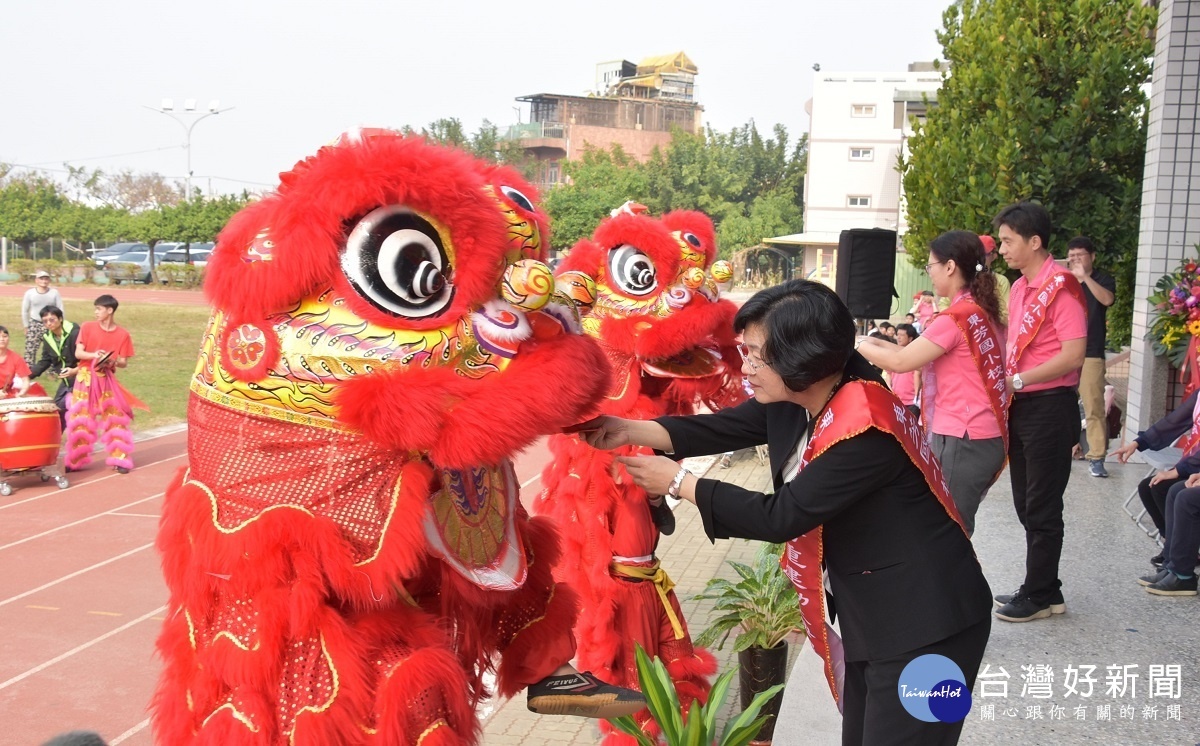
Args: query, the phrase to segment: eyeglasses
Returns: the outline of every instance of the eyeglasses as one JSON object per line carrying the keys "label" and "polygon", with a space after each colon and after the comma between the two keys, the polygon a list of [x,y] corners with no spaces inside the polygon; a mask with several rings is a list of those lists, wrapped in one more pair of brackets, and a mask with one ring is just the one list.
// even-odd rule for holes
{"label": "eyeglasses", "polygon": [[930,272],[931,267],[937,265],[946,263],[943,261],[938,261],[934,262],[928,263],[923,266],[927,274]]}
{"label": "eyeglasses", "polygon": [[753,370],[758,370],[767,364],[760,359],[756,361],[749,349],[745,343],[738,343],[737,350],[745,363]]}

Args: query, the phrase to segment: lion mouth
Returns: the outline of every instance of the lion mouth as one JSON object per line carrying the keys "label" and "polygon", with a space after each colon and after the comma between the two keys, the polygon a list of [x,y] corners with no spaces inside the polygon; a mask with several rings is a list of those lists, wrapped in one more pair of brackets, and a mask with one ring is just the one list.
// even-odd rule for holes
{"label": "lion mouth", "polygon": [[683,378],[687,379],[704,378],[720,374],[722,370],[722,362],[719,354],[708,348],[696,347],[668,357],[641,361],[641,368],[651,376],[662,378]]}

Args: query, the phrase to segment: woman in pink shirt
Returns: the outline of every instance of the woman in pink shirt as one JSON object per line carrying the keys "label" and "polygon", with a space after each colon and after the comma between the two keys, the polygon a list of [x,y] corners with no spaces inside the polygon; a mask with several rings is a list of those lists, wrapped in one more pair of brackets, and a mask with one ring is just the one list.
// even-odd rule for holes
{"label": "woman in pink shirt", "polygon": [[984,247],[978,236],[966,231],[949,231],[930,243],[930,262],[925,266],[938,295],[953,299],[950,307],[933,318],[917,340],[902,349],[869,339],[859,340],[858,351],[872,363],[894,374],[923,368],[922,415],[931,445],[941,464],[949,490],[969,533],[974,531],[974,519],[978,506],[1004,466],[1007,450],[1007,415],[1008,399],[1004,369],[1003,339],[995,276],[986,269]]}

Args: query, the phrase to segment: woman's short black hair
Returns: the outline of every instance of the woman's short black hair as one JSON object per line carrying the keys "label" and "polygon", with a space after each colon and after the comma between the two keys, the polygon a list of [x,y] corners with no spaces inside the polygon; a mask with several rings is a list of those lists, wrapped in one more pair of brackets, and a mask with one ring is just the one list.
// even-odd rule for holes
{"label": "woman's short black hair", "polygon": [[9,330],[6,326],[0,325],[0,333],[7,335],[9,334]]}
{"label": "woman's short black hair", "polygon": [[790,390],[800,392],[828,377],[842,372],[853,349],[856,332],[854,321],[846,306],[830,288],[818,282],[803,280],[792,280],[756,293],[739,310],[734,320],[735,332],[740,333],[750,326],[761,324],[766,339],[760,356],[779,375]]}

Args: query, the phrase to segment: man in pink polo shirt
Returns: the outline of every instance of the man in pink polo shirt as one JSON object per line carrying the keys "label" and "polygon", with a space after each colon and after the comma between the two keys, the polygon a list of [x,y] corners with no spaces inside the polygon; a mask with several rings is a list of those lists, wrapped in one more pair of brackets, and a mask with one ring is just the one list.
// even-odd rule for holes
{"label": "man in pink polo shirt", "polygon": [[1030,201],[1006,206],[992,221],[1000,239],[1000,252],[1010,266],[1022,273],[1010,290],[1006,374],[1013,397],[1009,415],[1009,466],[1016,514],[1026,532],[1026,572],[1024,582],[1014,594],[995,596],[997,618],[1011,622],[1026,622],[1065,612],[1065,603],[1058,574],[1064,532],[1063,495],[1071,473],[1071,449],[1078,440],[1080,427],[1076,393],[1086,349],[1086,308],[1082,290],[1072,273],[1055,262],[1048,249],[1052,221],[1043,207]]}

